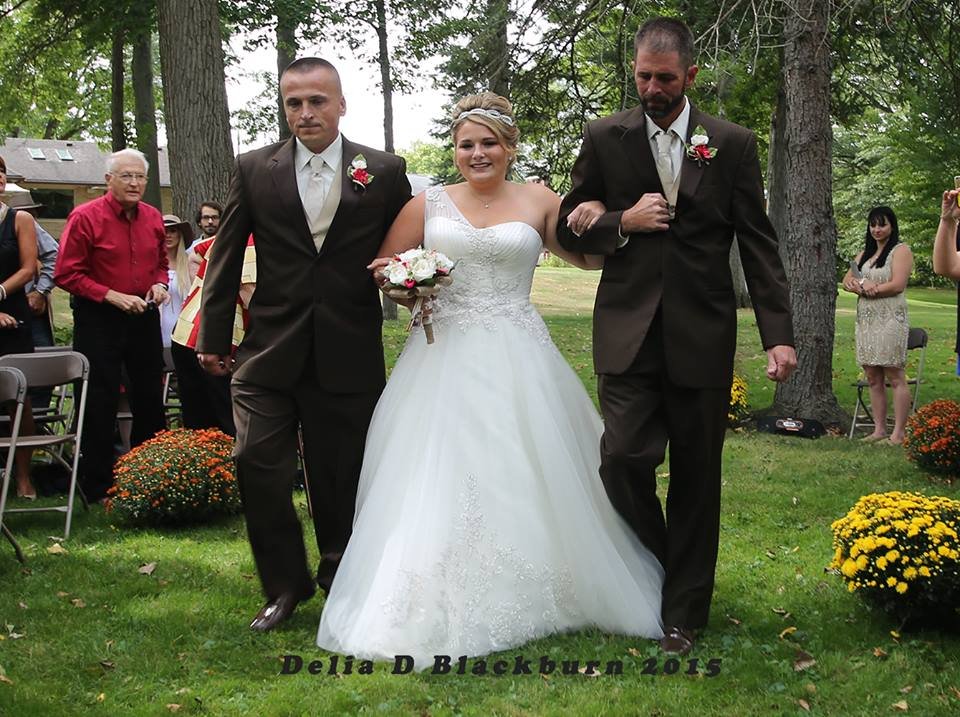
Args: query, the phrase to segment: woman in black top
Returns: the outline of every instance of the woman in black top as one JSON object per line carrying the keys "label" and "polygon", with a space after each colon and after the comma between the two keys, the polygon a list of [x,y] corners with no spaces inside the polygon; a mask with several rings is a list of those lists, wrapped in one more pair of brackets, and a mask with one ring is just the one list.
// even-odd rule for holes
{"label": "woman in black top", "polygon": [[[23,287],[38,273],[37,246],[34,219],[30,214],[12,209],[0,201],[0,355],[34,351],[30,322],[31,314]],[[17,449],[15,476],[17,496],[33,500],[37,495],[30,478],[30,460],[32,449]],[[29,403],[25,403],[21,433],[27,435],[34,433],[34,423]],[[0,156],[0,193],[6,189],[6,163]]]}

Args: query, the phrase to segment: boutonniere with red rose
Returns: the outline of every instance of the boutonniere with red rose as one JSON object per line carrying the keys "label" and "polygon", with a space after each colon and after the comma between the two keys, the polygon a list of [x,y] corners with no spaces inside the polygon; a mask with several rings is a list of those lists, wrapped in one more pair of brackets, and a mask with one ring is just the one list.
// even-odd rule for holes
{"label": "boutonniere with red rose", "polygon": [[351,162],[348,171],[348,175],[353,183],[352,185],[355,191],[364,191],[375,177],[367,171],[367,164],[363,154],[358,154]]}
{"label": "boutonniere with red rose", "polygon": [[717,148],[708,146],[710,139],[702,125],[698,125],[691,136],[690,143],[686,145],[686,153],[687,157],[695,161],[701,166],[708,165],[718,152]]}

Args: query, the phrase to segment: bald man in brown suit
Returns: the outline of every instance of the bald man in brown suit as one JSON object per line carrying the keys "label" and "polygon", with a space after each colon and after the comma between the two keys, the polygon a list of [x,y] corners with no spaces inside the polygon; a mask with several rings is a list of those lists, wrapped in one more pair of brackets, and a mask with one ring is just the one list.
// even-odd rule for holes
{"label": "bald man in brown suit", "polygon": [[[296,474],[297,428],[302,427],[316,539],[322,559],[315,580],[328,591],[350,534],[367,427],[385,381],[380,294],[368,268],[394,218],[411,195],[402,158],[347,141],[339,132],[339,119],[347,110],[336,69],[323,59],[301,58],[286,68],[280,83],[287,119],[295,138],[239,156],[204,284],[198,358],[207,370],[219,376],[233,371],[232,389],[237,436],[235,455],[250,542],[267,601],[250,626],[261,631],[272,629],[314,592],[299,523],[292,501],[292,483]],[[233,364],[230,347],[244,251],[250,234],[254,234],[257,248],[257,287],[249,307],[250,325]]]}

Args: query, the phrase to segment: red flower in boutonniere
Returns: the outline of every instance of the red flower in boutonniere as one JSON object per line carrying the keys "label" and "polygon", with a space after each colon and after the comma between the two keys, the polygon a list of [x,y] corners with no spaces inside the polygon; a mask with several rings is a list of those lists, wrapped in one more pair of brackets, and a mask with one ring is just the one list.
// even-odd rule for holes
{"label": "red flower in boutonniere", "polygon": [[700,125],[698,125],[691,136],[690,142],[686,147],[686,152],[687,157],[697,162],[699,166],[708,165],[710,161],[714,158],[718,152],[717,148],[708,146],[709,138],[705,129]]}
{"label": "red flower in boutonniere", "polygon": [[348,175],[353,183],[353,187],[355,191],[364,191],[369,183],[374,179],[374,175],[370,174],[367,170],[366,160],[362,154],[358,154],[351,162],[348,171]]}

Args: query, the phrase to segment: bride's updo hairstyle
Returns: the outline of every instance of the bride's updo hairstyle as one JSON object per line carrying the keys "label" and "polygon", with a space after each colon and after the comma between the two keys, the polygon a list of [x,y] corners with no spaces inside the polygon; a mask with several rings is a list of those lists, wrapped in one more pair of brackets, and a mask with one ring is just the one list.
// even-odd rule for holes
{"label": "bride's updo hairstyle", "polygon": [[451,132],[454,143],[456,143],[457,133],[464,122],[469,121],[482,125],[490,130],[508,153],[507,174],[516,160],[519,132],[514,119],[512,106],[508,99],[491,92],[485,92],[480,94],[467,96],[460,100],[453,109],[451,116]]}

